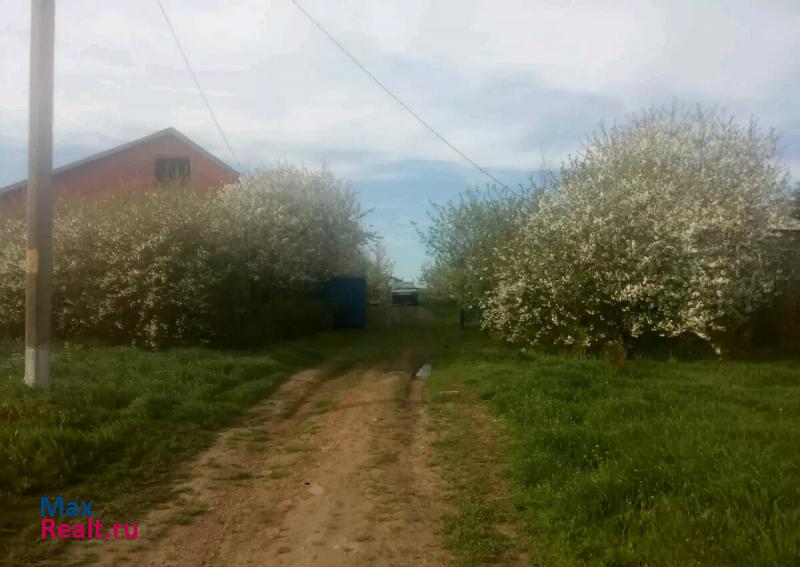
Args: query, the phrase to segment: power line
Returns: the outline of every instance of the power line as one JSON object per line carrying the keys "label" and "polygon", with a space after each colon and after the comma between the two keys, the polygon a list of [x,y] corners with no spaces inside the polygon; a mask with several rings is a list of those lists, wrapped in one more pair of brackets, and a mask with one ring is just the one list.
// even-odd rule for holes
{"label": "power line", "polygon": [[189,72],[201,96],[217,129],[235,162],[240,172],[242,171],[242,166],[227,137],[203,89],[200,84],[183,47],[169,18],[161,0],[156,0],[167,25],[184,61]]}
{"label": "power line", "polygon": [[299,4],[297,0],[289,0],[293,5],[316,27],[341,51],[376,84],[415,119],[463,159],[483,174],[502,187],[510,190],[506,184],[502,182],[472,159],[441,134],[396,95],[379,79],[353,55],[334,37],[308,12]]}

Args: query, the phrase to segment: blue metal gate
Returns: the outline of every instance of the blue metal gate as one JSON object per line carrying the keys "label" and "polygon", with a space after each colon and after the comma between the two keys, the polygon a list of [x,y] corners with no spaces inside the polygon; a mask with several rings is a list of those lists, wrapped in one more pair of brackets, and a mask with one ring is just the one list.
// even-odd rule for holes
{"label": "blue metal gate", "polygon": [[365,327],[367,315],[367,291],[365,277],[336,277],[326,282],[323,287],[323,294],[325,301],[333,311],[334,319],[334,327],[340,329],[359,329]]}

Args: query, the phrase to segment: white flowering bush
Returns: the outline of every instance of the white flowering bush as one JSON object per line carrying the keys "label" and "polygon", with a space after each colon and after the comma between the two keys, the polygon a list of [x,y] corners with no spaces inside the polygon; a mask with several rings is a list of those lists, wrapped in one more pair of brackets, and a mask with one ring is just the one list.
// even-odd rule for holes
{"label": "white flowering bush", "polygon": [[520,224],[518,232],[501,248],[496,284],[483,296],[483,326],[520,345],[557,344],[588,347],[618,340],[628,343],[645,335],[667,337],[698,337],[719,349],[723,333],[731,332],[772,293],[780,274],[780,245],[774,229],[787,214],[788,176],[777,158],[775,134],[762,131],[754,121],[743,127],[716,110],[671,108],[651,110],[590,138],[581,154],[570,159],[563,167],[559,184],[539,201],[539,209]]}
{"label": "white flowering bush", "polygon": [[382,302],[390,300],[391,291],[390,286],[390,280],[393,276],[395,265],[389,258],[385,245],[382,240],[377,239],[364,251],[365,263],[364,271],[366,275],[366,280],[368,293],[370,300]]}
{"label": "white flowering bush", "polygon": [[517,229],[517,223],[534,210],[538,199],[538,191],[533,187],[516,192],[489,186],[486,190],[471,189],[460,195],[458,201],[442,205],[432,204],[429,226],[419,235],[432,261],[423,269],[423,281],[437,294],[456,298],[464,307],[477,307],[487,291],[493,288],[497,271],[498,253],[505,248]]}
{"label": "white flowering bush", "polygon": [[300,282],[317,281],[336,274],[359,272],[363,263],[362,247],[372,236],[361,227],[362,214],[355,194],[344,184],[327,171],[313,171],[288,167],[272,170],[260,170],[223,189],[216,204],[219,212],[212,227],[234,249],[246,253],[242,259],[248,272],[268,281],[270,285],[283,286]]}
{"label": "white flowering bush", "polygon": [[21,333],[24,326],[25,284],[24,274],[25,268],[25,223],[17,218],[0,214],[0,337],[17,335]]}
{"label": "white flowering bush", "polygon": [[[333,275],[350,274],[363,260],[360,250],[371,237],[361,226],[361,213],[353,192],[328,173],[285,167],[253,173],[215,193],[198,193],[177,187],[149,189],[127,197],[112,197],[102,201],[68,202],[59,206],[54,225],[53,301],[56,332],[63,336],[93,336],[155,347],[164,344],[214,340],[269,339],[286,333],[295,334],[326,319],[323,307],[307,299],[304,289]],[[0,220],[0,332],[7,335],[20,335],[24,316],[24,224],[16,219]]]}

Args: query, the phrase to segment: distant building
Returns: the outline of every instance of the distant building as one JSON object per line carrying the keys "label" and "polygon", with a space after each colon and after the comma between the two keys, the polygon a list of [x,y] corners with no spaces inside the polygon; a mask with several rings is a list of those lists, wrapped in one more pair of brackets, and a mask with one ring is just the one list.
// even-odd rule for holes
{"label": "distant building", "polygon": [[[238,177],[238,172],[172,127],[55,169],[53,173],[54,199],[71,195],[89,197],[123,194],[177,181],[184,182],[191,187],[200,190],[216,188],[233,181]],[[27,179],[0,189],[0,209],[24,208]]]}

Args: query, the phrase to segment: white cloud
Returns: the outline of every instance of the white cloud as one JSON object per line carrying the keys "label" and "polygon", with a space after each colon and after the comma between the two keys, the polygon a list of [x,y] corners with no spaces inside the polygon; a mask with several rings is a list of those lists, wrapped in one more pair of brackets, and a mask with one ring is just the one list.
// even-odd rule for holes
{"label": "white cloud", "polygon": [[[306,8],[399,95],[474,159],[487,167],[538,168],[541,148],[552,163],[576,148],[584,132],[603,120],[614,121],[644,105],[673,99],[719,103],[738,115],[755,114],[784,132],[800,132],[795,92],[800,86],[800,64],[795,56],[800,48],[800,5],[793,0],[693,2],[689,1],[487,0],[401,0],[332,2],[305,0]],[[457,156],[403,111],[326,40],[287,0],[163,0],[166,7],[236,151],[248,163],[285,159],[317,163],[324,159],[336,170],[358,175],[370,169],[353,156],[386,161],[409,159],[459,161]],[[71,0],[57,5],[56,140],[62,142],[78,140],[88,145],[123,141],[173,124],[224,158],[229,159],[153,0]],[[0,72],[6,79],[0,95],[0,135],[6,143],[24,144],[27,122],[29,3],[15,0],[0,0]],[[789,154],[800,155],[800,148],[789,147]]]}

